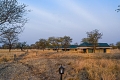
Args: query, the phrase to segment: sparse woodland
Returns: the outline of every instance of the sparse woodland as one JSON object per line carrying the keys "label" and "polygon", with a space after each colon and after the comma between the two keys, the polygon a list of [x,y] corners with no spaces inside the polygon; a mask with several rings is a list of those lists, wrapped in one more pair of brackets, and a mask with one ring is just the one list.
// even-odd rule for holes
{"label": "sparse woodland", "polygon": [[[24,26],[27,21],[26,14],[26,13],[30,11],[25,9],[27,6],[24,4],[20,4],[15,0],[0,0],[0,43],[4,44],[0,47],[0,80],[60,80],[59,68],[61,64],[62,64],[65,69],[65,73],[63,75],[63,80],[120,80],[120,42],[119,42],[115,45],[112,43],[110,46],[114,49],[108,54],[102,53],[98,53],[88,54],[80,53],[77,51],[59,51],[59,47],[63,46],[65,50],[71,43],[72,42],[72,38],[68,36],[60,37],[50,37],[47,39],[40,39],[33,44],[29,45],[25,42],[19,42],[19,40],[18,35],[23,32]],[[81,42],[90,42],[94,45],[94,49],[96,48],[99,38],[100,40],[103,34],[101,33],[97,33],[100,31],[96,29],[90,32],[87,32],[87,38],[83,38]],[[49,47],[53,47],[57,49],[57,51],[49,50],[44,50]],[[120,9],[117,9],[117,13],[118,11],[119,13]]]}

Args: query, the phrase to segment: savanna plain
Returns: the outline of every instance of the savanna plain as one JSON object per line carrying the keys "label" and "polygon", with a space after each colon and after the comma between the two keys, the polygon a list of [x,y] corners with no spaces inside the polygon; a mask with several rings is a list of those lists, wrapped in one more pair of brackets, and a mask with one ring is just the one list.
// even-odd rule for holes
{"label": "savanna plain", "polygon": [[111,53],[80,53],[76,51],[58,51],[60,52],[49,50],[45,50],[45,51],[33,49],[29,49],[24,51],[16,50],[17,49],[10,51],[9,53],[7,49],[1,49],[0,52],[0,80],[60,80],[59,68],[61,64],[65,69],[63,76],[62,75],[63,80],[120,80],[120,51],[118,50],[112,50]]}

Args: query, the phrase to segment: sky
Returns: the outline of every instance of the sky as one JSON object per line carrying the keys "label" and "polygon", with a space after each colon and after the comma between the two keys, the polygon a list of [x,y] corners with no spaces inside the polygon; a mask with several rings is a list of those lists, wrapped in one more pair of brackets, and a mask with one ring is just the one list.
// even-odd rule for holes
{"label": "sky", "polygon": [[82,39],[82,38],[86,38],[87,36],[86,32],[88,32],[98,29],[100,33],[103,33],[102,39],[99,40],[100,43],[109,43],[107,44],[114,43],[120,41],[120,12],[117,12],[114,10],[118,9],[118,5],[120,5],[120,0],[19,0],[18,2],[26,4],[28,10],[30,10],[32,11],[27,14],[28,21],[24,27],[25,27],[24,32],[20,34],[20,38],[19,36],[21,42],[25,41],[29,44],[33,44],[41,38],[48,39],[48,37],[57,37],[70,36],[73,40],[72,39],[72,44],[76,43],[76,41],[79,45]]}

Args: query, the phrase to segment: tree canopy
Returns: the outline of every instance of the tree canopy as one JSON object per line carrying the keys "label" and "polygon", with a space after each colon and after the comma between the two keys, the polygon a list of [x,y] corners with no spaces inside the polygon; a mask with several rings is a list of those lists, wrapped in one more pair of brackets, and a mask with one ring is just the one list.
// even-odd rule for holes
{"label": "tree canopy", "polygon": [[100,31],[96,29],[95,30],[88,32],[87,31],[87,35],[89,42],[93,44],[94,48],[94,50],[93,50],[95,54],[95,50],[99,39],[101,39],[103,35],[103,34],[98,32]]}
{"label": "tree canopy", "polygon": [[62,47],[62,42],[63,38],[61,37],[50,37],[48,38],[49,46],[50,46],[54,47],[55,49],[56,47],[57,53],[60,47],[61,45]]}
{"label": "tree canopy", "polygon": [[89,43],[89,38],[83,38],[81,42],[85,42]]}
{"label": "tree canopy", "polygon": [[71,36],[64,36],[62,41],[62,45],[65,49],[66,51],[66,49],[70,44],[72,42],[72,38],[69,37]]}
{"label": "tree canopy", "polygon": [[39,39],[38,45],[39,43],[39,48],[43,49],[43,52],[46,47],[47,47],[48,43],[46,39]]}

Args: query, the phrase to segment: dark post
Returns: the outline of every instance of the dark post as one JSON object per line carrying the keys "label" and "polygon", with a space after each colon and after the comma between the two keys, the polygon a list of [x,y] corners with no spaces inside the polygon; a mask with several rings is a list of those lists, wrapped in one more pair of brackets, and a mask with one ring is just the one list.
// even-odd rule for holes
{"label": "dark post", "polygon": [[60,79],[61,80],[62,80],[62,74],[64,74],[64,69],[66,69],[62,67],[62,63],[59,69],[59,74],[61,74]]}
{"label": "dark post", "polygon": [[60,79],[61,80],[62,80],[62,73]]}

